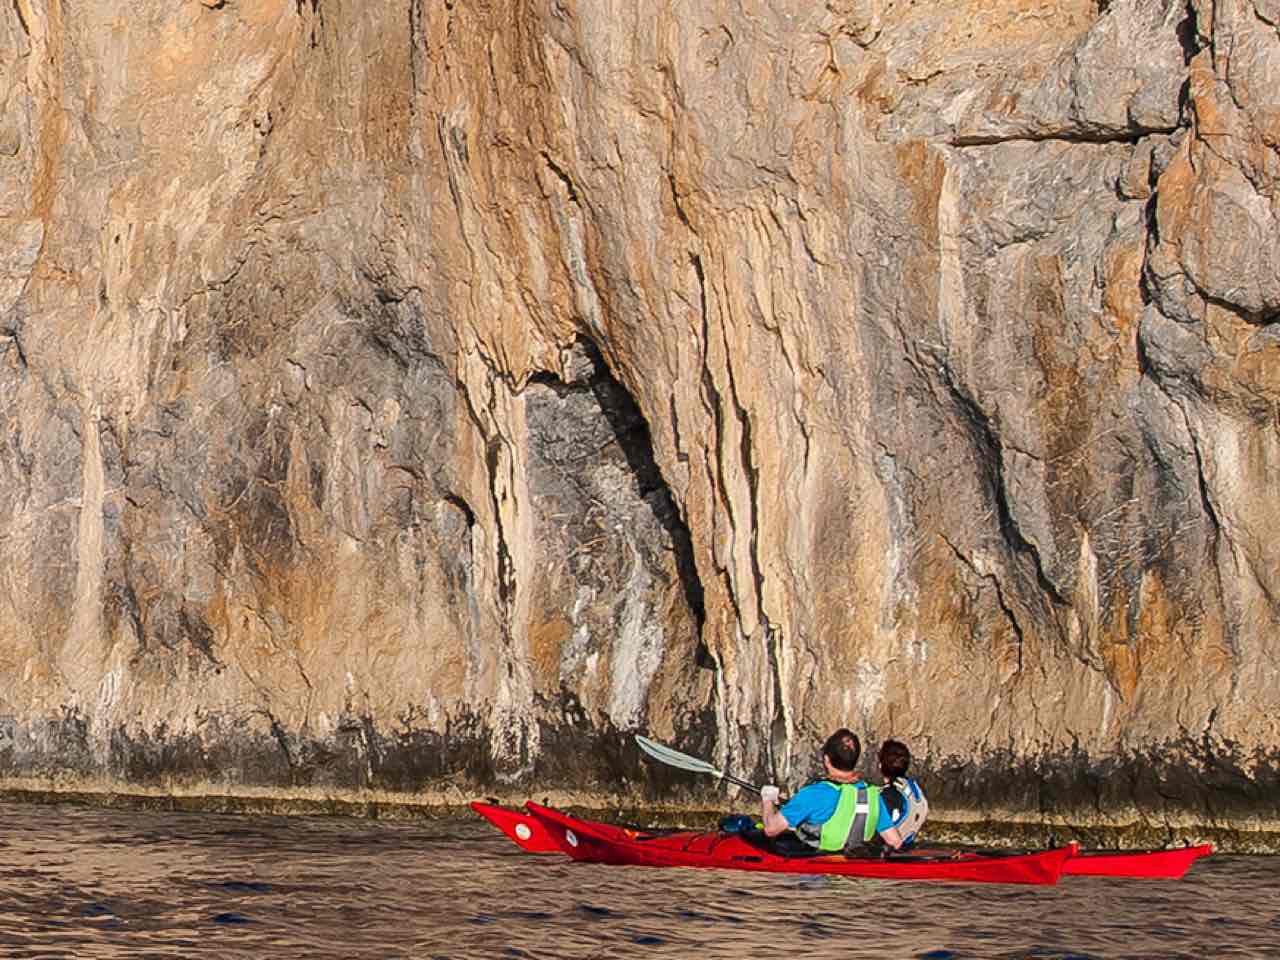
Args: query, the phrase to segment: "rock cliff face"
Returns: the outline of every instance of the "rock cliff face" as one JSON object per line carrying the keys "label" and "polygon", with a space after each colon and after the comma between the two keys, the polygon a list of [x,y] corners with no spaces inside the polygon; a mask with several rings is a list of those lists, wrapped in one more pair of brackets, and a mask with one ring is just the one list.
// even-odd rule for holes
{"label": "rock cliff face", "polygon": [[756,777],[792,782],[811,772],[817,741],[835,724],[912,743],[938,813],[1170,828],[1280,830],[1280,549],[1275,471],[1280,463],[1280,4],[1273,0],[747,0],[743,1],[157,0],[91,5],[17,0],[0,12],[0,387],[0,768],[8,786],[452,800],[487,793],[707,800],[713,787],[641,766],[628,735],[642,730]]}

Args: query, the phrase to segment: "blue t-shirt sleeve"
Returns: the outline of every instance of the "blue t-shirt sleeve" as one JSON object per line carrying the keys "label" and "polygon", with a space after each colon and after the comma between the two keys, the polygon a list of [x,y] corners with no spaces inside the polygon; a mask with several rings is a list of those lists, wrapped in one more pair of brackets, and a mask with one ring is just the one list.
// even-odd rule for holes
{"label": "blue t-shirt sleeve", "polygon": [[815,783],[804,787],[795,794],[779,811],[792,829],[808,822],[823,822],[830,817],[835,805],[834,801],[838,795],[836,791],[823,783]]}

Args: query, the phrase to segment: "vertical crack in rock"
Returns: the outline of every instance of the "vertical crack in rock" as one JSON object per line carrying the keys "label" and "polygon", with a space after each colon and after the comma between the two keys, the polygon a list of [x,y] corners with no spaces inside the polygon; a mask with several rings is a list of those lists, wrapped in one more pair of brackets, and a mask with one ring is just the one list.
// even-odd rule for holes
{"label": "vertical crack in rock", "polygon": [[125,582],[113,582],[107,594],[105,606],[105,617],[108,634],[114,636],[120,633],[120,622],[124,622],[126,630],[131,634],[133,642],[141,647],[145,642],[145,632],[141,609],[129,574],[131,547],[127,542],[123,548],[124,556],[122,566],[125,572]]}
{"label": "vertical crack in rock", "polygon": [[[729,395],[733,415],[739,427],[740,435],[737,453],[740,466],[747,481],[747,497],[749,536],[747,553],[750,564],[758,616],[761,623],[768,622],[764,610],[763,576],[759,562],[758,535],[759,500],[758,496],[759,482],[758,470],[755,466],[751,418],[741,401],[732,361],[734,350],[729,340],[728,331],[721,324],[720,335],[726,358],[725,371],[728,379]],[[731,503],[726,502],[731,524],[734,516]],[[716,396],[721,405],[724,401],[724,395],[717,392]],[[709,335],[705,322],[706,315],[704,310],[704,335]],[[718,419],[718,428],[724,422]]]}
{"label": "vertical crack in rock", "polygon": [[[479,642],[474,648],[473,664],[491,661],[495,667],[489,725],[489,772],[508,783],[529,772],[538,746],[538,728],[530,713],[533,703],[528,651],[520,649],[525,625],[522,621],[523,583],[516,580],[525,571],[516,569],[516,553],[527,541],[514,526],[525,526],[524,477],[518,458],[520,452],[508,435],[513,428],[512,394],[496,363],[477,346],[465,359],[463,375],[454,383],[465,401],[465,409],[484,448],[483,458],[489,507],[483,530],[485,537],[482,558],[474,558],[484,574],[481,599],[488,600],[491,581],[498,595],[493,598],[498,633],[492,658]],[[449,180],[472,262],[481,254],[471,240],[474,212],[461,194],[460,173],[453,168],[458,159],[448,147],[447,129],[443,124],[440,128],[449,165]],[[493,525],[494,543],[489,544],[489,523]],[[521,560],[528,560],[528,549],[520,553]],[[492,562],[492,581],[488,578]]]}
{"label": "vertical crack in rock", "polygon": [[17,17],[18,22],[24,34],[30,37],[31,31],[23,12],[21,0],[12,0],[12,5]]}
{"label": "vertical crack in rock", "polygon": [[[692,232],[696,233],[693,228],[681,201],[680,194],[677,185],[674,173],[668,169],[667,174],[667,181],[672,194],[673,205],[679,220],[684,227]],[[695,254],[691,259],[697,259]]]}
{"label": "vertical crack in rock", "polygon": [[495,520],[498,585],[500,605],[506,630],[510,636],[512,611],[516,589],[516,575],[504,525],[501,520],[503,496],[501,490],[505,486],[501,481],[503,439],[497,435],[488,439],[485,450],[485,460],[490,480],[489,489]]}
{"label": "vertical crack in rock", "polygon": [[325,27],[325,20],[324,13],[321,7],[321,0],[295,0],[295,7],[297,14],[301,17],[305,17],[308,6],[311,12],[311,23],[309,41],[310,48],[314,49],[318,47]]}
{"label": "vertical crack in rock", "polygon": [[1186,0],[1185,7],[1186,17],[1176,26],[1176,34],[1183,51],[1184,65],[1189,65],[1192,59],[1210,43],[1208,36],[1201,33],[1195,4],[1195,0]]}
{"label": "vertical crack in rock", "polygon": [[[705,446],[708,475],[716,477],[715,491],[721,506],[728,514],[730,507],[727,497],[727,487],[722,467],[714,452],[718,449],[720,439],[724,432],[723,409],[722,398],[712,376],[706,351],[709,340],[709,309],[706,277],[701,257],[695,253],[690,258],[699,286],[701,334],[699,341],[702,345],[700,380],[704,408],[712,419],[714,426],[714,434]],[[732,590],[727,577],[727,571],[722,571],[731,596]]]}
{"label": "vertical crack in rock", "polygon": [[781,632],[769,620],[763,620],[762,624],[767,660],[772,678],[773,715],[770,724],[767,761],[774,780],[780,780],[788,771],[779,767],[779,763],[787,763],[790,757],[790,742],[779,650]]}
{"label": "vertical crack in rock", "polygon": [[181,630],[181,634],[213,667],[222,667],[222,663],[215,654],[214,645],[215,634],[208,623],[184,603],[178,611],[177,618]]}
{"label": "vertical crack in rock", "polygon": [[407,5],[411,94],[409,106],[411,116],[417,116],[418,98],[425,86],[419,76],[424,71],[422,45],[423,39],[423,17],[422,0],[409,0]]}

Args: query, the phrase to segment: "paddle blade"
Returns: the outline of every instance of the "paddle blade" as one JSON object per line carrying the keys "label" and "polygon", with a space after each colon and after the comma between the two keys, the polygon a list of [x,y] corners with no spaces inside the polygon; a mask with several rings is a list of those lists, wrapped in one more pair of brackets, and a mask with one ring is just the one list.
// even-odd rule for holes
{"label": "paddle blade", "polygon": [[705,761],[680,752],[643,736],[636,734],[635,739],[641,750],[656,760],[670,766],[693,772],[702,773],[717,777],[724,777],[723,773],[711,764]]}
{"label": "paddle blade", "polygon": [[760,790],[757,786],[720,770],[708,762],[673,749],[643,736],[636,734],[635,738],[642,751],[662,763],[687,771],[706,774],[729,782],[758,794]]}

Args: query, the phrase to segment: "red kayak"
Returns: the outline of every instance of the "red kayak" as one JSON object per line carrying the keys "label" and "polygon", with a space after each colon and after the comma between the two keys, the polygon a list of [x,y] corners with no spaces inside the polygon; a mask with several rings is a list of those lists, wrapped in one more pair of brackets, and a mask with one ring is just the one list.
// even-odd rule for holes
{"label": "red kayak", "polygon": [[581,819],[529,802],[526,814],[477,803],[471,806],[528,851],[545,852],[551,842],[575,860],[601,864],[664,867],[699,867],[799,874],[820,874],[885,879],[1037,884],[1044,885],[1056,883],[1064,865],[1076,849],[1074,845],[1058,849],[1011,855],[984,855],[963,852],[935,854],[898,854],[889,859],[825,854],[786,856],[773,852],[765,842],[753,842],[750,834],[687,831],[649,833]]}
{"label": "red kayak", "polygon": [[[1211,845],[1152,851],[1080,851],[1074,844],[1059,849],[1016,854],[1003,852],[965,853],[938,851],[896,855],[887,860],[826,855],[787,857],[752,844],[741,835],[691,831],[651,832],[576,818],[531,803],[524,811],[477,802],[471,808],[529,853],[566,853],[576,859],[640,865],[714,867],[796,873],[825,873],[854,876],[907,879],[952,879],[989,882],[1053,883],[1057,880],[1005,878],[994,864],[1002,864],[1011,875],[1043,860],[1054,864],[1056,854],[1067,854],[1057,869],[1060,874],[1159,879],[1180,879],[1196,860],[1212,852]],[[571,831],[579,844],[569,843],[567,831]],[[962,875],[967,871],[982,873],[981,877]],[[588,838],[586,850],[581,849],[583,837]]]}

